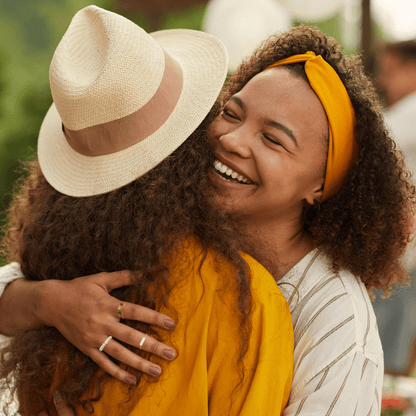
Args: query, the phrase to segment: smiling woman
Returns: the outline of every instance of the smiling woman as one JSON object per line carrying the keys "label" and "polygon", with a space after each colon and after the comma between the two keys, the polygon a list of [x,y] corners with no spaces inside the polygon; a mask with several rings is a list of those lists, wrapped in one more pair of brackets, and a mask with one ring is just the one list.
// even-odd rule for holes
{"label": "smiling woman", "polygon": [[[262,187],[270,186],[265,202],[271,204],[268,214],[272,217],[274,209],[279,209],[279,198],[288,198],[296,212],[287,211],[288,228],[290,220],[304,231],[317,244],[324,246],[334,265],[345,267],[361,277],[367,288],[387,288],[395,281],[406,274],[399,260],[411,228],[414,190],[408,181],[408,173],[404,170],[402,160],[384,126],[374,88],[364,74],[358,57],[345,58],[336,41],[311,28],[299,26],[280,36],[272,36],[232,75],[222,97],[222,111],[210,128],[210,137],[218,160],[251,180],[258,196]],[[340,86],[336,89],[325,78],[318,87],[306,68],[308,64],[294,60],[295,56],[305,55],[305,61],[311,58],[311,53],[322,58],[331,74]],[[224,183],[221,197],[226,205],[233,205],[244,214],[245,202],[236,189],[233,197]],[[335,159],[334,153],[343,154],[341,146],[349,142],[350,159],[345,159],[343,170],[327,164]],[[313,198],[320,202],[320,214],[313,225],[304,222],[302,211],[313,210]],[[337,175],[343,179],[336,184],[337,192],[328,198],[324,193],[330,180]],[[277,122],[291,131],[297,142],[292,141],[289,133],[264,123],[264,118]],[[309,190],[290,199],[291,187],[304,187],[303,181],[309,182]],[[253,197],[253,221],[261,220],[265,207],[256,209]],[[351,112],[350,121],[346,123],[346,111]],[[283,224],[286,220],[276,215],[276,220]],[[269,234],[281,235],[284,228]],[[291,175],[299,180],[297,184],[289,179]],[[263,231],[267,234],[270,224]],[[321,94],[327,88],[327,96]],[[379,253],[384,253],[382,262]],[[280,62],[290,59],[281,66]],[[271,205],[274,197],[276,206]],[[336,172],[328,175],[330,169]]]}
{"label": "smiling woman", "polygon": [[[231,76],[212,114],[215,119],[207,129],[214,154],[205,171],[215,189],[213,205],[235,216],[242,250],[261,262],[272,274],[286,298],[291,312],[295,336],[293,385],[284,416],[323,415],[379,415],[383,372],[383,353],[368,292],[375,288],[389,289],[391,285],[407,277],[400,260],[411,238],[416,196],[409,173],[405,170],[402,156],[387,133],[373,86],[365,75],[359,57],[345,57],[338,43],[314,28],[300,26],[270,38]],[[42,298],[51,314],[64,308],[68,313],[89,303],[91,299],[61,299],[58,304],[51,294]],[[120,330],[118,324],[110,325],[107,310],[118,301],[108,296],[100,309],[106,318],[99,328],[105,328],[115,339]],[[0,304],[0,323],[8,322],[20,316],[17,302]],[[51,324],[82,335],[82,331],[57,319]],[[94,277],[73,280],[74,286],[80,287]],[[73,317],[84,323],[86,318],[80,313]],[[3,294],[19,293],[12,286]],[[265,389],[271,391],[275,388],[271,382]],[[114,340],[107,345],[115,347],[118,343]],[[263,326],[260,331],[275,329]],[[100,279],[110,278],[105,273]]]}
{"label": "smiling woman", "polygon": [[267,223],[267,228],[274,233],[280,233],[292,222],[300,223],[299,213],[306,203],[313,205],[315,199],[320,199],[322,195],[326,154],[325,138],[328,134],[328,122],[321,102],[307,82],[299,78],[295,78],[284,68],[273,68],[256,75],[236,94],[231,97],[225,105],[221,113],[210,126],[209,135],[216,159],[224,166],[245,177],[250,186],[218,180],[219,188],[224,188],[223,206],[228,206],[230,210],[251,219],[249,227],[258,227],[258,223]]}
{"label": "smiling woman", "polygon": [[[374,314],[366,289],[383,288],[388,291],[392,284],[406,279],[406,273],[399,259],[411,238],[413,217],[415,210],[415,191],[409,174],[404,168],[402,156],[389,136],[383,122],[374,89],[365,75],[358,57],[345,58],[336,41],[311,28],[301,26],[267,40],[230,78],[223,95],[217,117],[208,130],[217,161],[213,168],[233,172],[248,179],[249,185],[225,181],[221,175],[211,175],[218,190],[218,199],[223,207],[239,215],[240,232],[247,237],[245,250],[266,265],[273,274],[289,302],[295,331],[294,376],[290,400],[284,415],[357,414],[379,415],[383,372],[383,356]],[[311,71],[310,64],[315,55],[320,59],[321,74]]]}

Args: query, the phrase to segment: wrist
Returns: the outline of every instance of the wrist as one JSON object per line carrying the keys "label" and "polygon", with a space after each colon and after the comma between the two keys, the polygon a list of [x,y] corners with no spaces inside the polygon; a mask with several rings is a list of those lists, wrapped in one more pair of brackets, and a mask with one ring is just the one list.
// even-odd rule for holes
{"label": "wrist", "polygon": [[41,287],[43,282],[34,282],[23,279],[17,279],[7,285],[3,293],[0,298],[0,333],[7,335],[11,335],[14,329],[19,328],[30,328],[44,325],[43,321],[38,316],[37,311],[39,307],[41,299],[40,294],[42,290]]}
{"label": "wrist", "polygon": [[54,326],[54,318],[55,314],[54,307],[54,300],[58,298],[58,295],[62,281],[52,279],[48,280],[33,282],[33,307],[34,321],[36,322],[36,326]]}

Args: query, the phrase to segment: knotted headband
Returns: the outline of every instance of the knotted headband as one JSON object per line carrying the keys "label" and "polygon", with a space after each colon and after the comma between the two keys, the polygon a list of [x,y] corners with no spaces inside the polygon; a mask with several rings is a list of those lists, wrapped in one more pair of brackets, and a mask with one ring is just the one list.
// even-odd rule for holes
{"label": "knotted headband", "polygon": [[323,106],[327,116],[329,127],[329,141],[324,189],[321,202],[335,195],[340,189],[347,176],[350,169],[358,157],[358,145],[354,137],[355,115],[353,107],[348,94],[341,80],[333,68],[320,56],[316,56],[314,52],[309,51],[304,54],[294,55],[290,57],[276,62],[265,69],[294,63],[305,62],[305,71],[311,87],[319,98]]}

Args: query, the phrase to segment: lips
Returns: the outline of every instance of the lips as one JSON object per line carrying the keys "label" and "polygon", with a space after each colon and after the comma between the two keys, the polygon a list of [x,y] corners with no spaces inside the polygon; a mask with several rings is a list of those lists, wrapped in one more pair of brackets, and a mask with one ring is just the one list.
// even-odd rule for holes
{"label": "lips", "polygon": [[242,173],[237,172],[228,166],[216,159],[215,160],[213,164],[213,168],[214,174],[224,180],[234,182],[245,184],[251,184],[254,182],[251,182],[248,178],[241,174]]}

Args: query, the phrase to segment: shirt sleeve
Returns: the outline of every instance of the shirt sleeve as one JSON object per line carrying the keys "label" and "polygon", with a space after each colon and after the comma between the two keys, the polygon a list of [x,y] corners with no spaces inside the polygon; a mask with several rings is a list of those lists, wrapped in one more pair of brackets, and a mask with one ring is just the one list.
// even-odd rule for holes
{"label": "shirt sleeve", "polygon": [[[243,416],[262,415],[281,415],[288,400],[292,380],[293,366],[293,331],[291,317],[287,303],[272,277],[265,271],[260,276],[256,274],[252,279],[252,294],[255,307],[251,317],[252,327],[249,347],[244,359],[244,377],[240,385],[235,389],[236,384],[231,377],[237,374],[235,358],[239,356],[238,332],[234,337],[232,328],[228,327],[221,309],[221,305],[218,306],[219,315],[219,339],[228,340],[227,345],[218,345],[217,352],[223,351],[223,358],[214,376],[209,372],[209,381],[210,385],[209,402],[209,415],[239,415]],[[231,407],[224,404],[231,399]],[[229,410],[224,413],[224,408]]]}
{"label": "shirt sleeve", "polygon": [[[2,296],[5,289],[8,284],[15,280],[21,278],[25,278],[21,272],[19,263],[14,262],[0,268],[0,296]],[[8,340],[9,338],[5,336],[0,334],[0,344]]]}
{"label": "shirt sleeve", "polygon": [[20,269],[20,267],[19,263],[15,262],[2,267],[0,267],[0,297],[1,297],[7,285],[13,281],[20,278],[24,278],[24,277]]}

